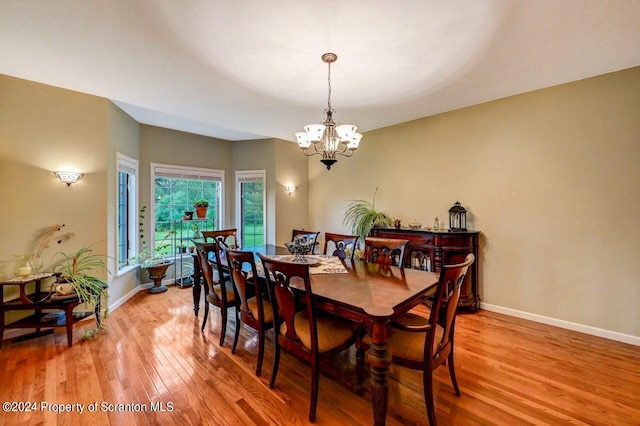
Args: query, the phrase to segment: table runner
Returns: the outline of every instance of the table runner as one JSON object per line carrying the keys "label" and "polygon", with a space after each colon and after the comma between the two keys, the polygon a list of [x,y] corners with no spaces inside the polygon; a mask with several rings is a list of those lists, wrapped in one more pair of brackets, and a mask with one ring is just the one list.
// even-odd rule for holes
{"label": "table runner", "polygon": [[[316,266],[310,266],[309,271],[310,275],[315,274],[325,274],[344,273],[348,273],[347,269],[344,266],[341,261],[337,256],[323,255],[313,255],[310,257],[318,258],[320,261],[320,265]],[[276,260],[290,259],[290,255],[266,255],[265,257]],[[264,276],[264,269],[262,263],[258,260],[256,263],[256,268],[259,276]]]}

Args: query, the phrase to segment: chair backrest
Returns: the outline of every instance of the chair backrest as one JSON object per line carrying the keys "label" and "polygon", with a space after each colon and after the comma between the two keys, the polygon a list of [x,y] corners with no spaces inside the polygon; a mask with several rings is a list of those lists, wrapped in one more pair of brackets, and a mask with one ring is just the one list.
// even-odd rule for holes
{"label": "chair backrest", "polygon": [[[294,325],[294,320],[297,312],[301,309],[306,309],[308,318],[311,348],[311,355],[318,356],[318,341],[315,317],[312,306],[312,292],[309,274],[309,265],[278,261],[258,254],[263,265],[274,311],[274,318],[281,318],[286,325],[286,334],[279,338],[280,344],[284,349],[308,358],[308,353],[301,340]],[[290,287],[292,280],[304,284],[305,293],[297,296]]]}
{"label": "chair backrest", "polygon": [[[353,260],[355,250],[358,237],[359,236],[353,235],[338,234],[325,232],[324,253],[326,255],[336,256],[342,259],[348,258]],[[332,247],[327,243],[332,242]],[[349,250],[349,246],[351,246],[350,252]],[[328,252],[329,249],[331,253]]]}
{"label": "chair backrest", "polygon": [[206,231],[201,231],[204,241],[207,242],[210,238],[214,241],[222,242],[227,247],[234,249],[238,249],[239,245],[237,239],[237,229],[228,229],[224,230]]}
{"label": "chair backrest", "polygon": [[291,241],[293,241],[296,236],[306,237],[308,241],[314,240],[313,241],[314,243],[312,247],[311,254],[315,254],[315,249],[317,245],[319,245],[318,241],[318,237],[320,233],[320,232],[309,231],[305,230],[299,230],[293,229],[292,232],[292,236]]}
{"label": "chair backrest", "polygon": [[215,242],[209,243],[195,242],[198,259],[204,280],[207,288],[208,293],[214,294],[213,286],[218,283],[214,282],[213,269],[209,261],[209,254],[216,252],[217,245]]}
{"label": "chair backrest", "polygon": [[[240,302],[240,311],[257,319],[263,317],[262,292],[260,288],[260,281],[256,278],[258,277],[253,252],[227,249],[224,249],[230,272],[231,279]],[[246,301],[252,296],[256,297],[258,312],[253,312],[252,313]],[[250,272],[252,279],[248,279]]]}
{"label": "chair backrest", "polygon": [[436,342],[436,332],[427,333],[425,341],[424,355],[426,363],[431,363],[433,369],[445,362],[446,359],[453,349],[453,343],[456,315],[462,287],[465,277],[470,266],[475,260],[474,254],[468,254],[464,262],[459,264],[445,265],[441,268],[439,281],[434,295],[430,313],[429,322],[431,330],[436,330],[437,325],[443,328],[442,337]]}
{"label": "chair backrest", "polygon": [[365,237],[365,260],[369,262],[387,265],[403,266],[404,252],[409,240],[403,239],[377,238],[371,237]]}

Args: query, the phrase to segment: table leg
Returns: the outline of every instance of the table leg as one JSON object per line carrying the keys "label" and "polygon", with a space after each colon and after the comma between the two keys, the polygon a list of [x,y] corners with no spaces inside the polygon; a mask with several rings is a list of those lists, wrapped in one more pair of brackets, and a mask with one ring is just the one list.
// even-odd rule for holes
{"label": "table leg", "polygon": [[67,335],[68,347],[72,347],[73,341],[73,306],[70,305],[64,308],[65,316],[66,333]]}
{"label": "table leg", "polygon": [[193,254],[193,263],[194,267],[193,278],[193,286],[192,290],[193,292],[193,296],[194,312],[195,316],[198,316],[199,310],[199,304],[201,293],[202,286],[201,281],[201,271],[198,256]]}
{"label": "table leg", "polygon": [[387,341],[388,326],[386,321],[384,322],[377,322],[372,324],[371,337],[372,343],[367,354],[367,358],[370,366],[371,384],[371,393],[374,418],[374,425],[379,426],[385,425],[388,400],[388,388],[389,384],[388,380],[390,367],[392,359]]}
{"label": "table leg", "polygon": [[193,294],[194,312],[195,316],[198,316],[199,310],[199,303],[201,295],[201,289],[202,287],[199,278],[196,282],[195,280],[193,286],[192,292],[193,290]]}
{"label": "table leg", "polygon": [[[2,344],[4,332],[4,325],[5,327],[4,318],[5,313],[4,310],[0,311],[0,349],[2,348]],[[3,291],[1,288],[0,291]]]}

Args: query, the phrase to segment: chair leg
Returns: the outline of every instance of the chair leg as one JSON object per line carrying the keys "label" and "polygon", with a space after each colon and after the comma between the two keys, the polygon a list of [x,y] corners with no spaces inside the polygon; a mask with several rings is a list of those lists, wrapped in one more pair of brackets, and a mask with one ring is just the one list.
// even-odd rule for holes
{"label": "chair leg", "polygon": [[312,378],[311,399],[309,415],[309,421],[314,424],[316,415],[318,394],[319,380],[319,362],[316,357],[311,361],[312,373]]}
{"label": "chair leg", "polygon": [[220,342],[219,341],[220,346],[224,346],[225,337],[226,337],[227,320],[228,312],[227,314],[227,309],[224,307],[222,307],[221,310],[222,321],[221,325],[221,329]]}
{"label": "chair leg", "polygon": [[357,389],[357,393],[358,395],[362,394],[363,388],[364,379],[365,355],[364,347],[362,341],[364,331],[363,329],[358,332],[356,340],[356,367]]}
{"label": "chair leg", "polygon": [[264,355],[264,351],[265,331],[262,327],[260,331],[259,329],[259,336],[258,344],[259,342],[258,351],[258,355],[256,369],[256,376],[261,376],[261,371],[263,360]]}
{"label": "chair leg", "polygon": [[205,307],[204,313],[203,320],[201,328],[202,333],[203,332],[208,318],[209,310],[209,304],[206,300],[205,302],[204,309]]}
{"label": "chair leg", "polygon": [[269,386],[272,388],[274,387],[278,371],[279,362],[280,354],[280,347],[278,339],[278,335],[274,327],[274,353],[272,373]]}
{"label": "chair leg", "polygon": [[453,349],[449,354],[447,362],[450,375],[455,393],[458,396],[462,395],[461,394],[458,386],[456,377],[455,372],[454,364]]}
{"label": "chair leg", "polygon": [[435,412],[434,400],[433,391],[433,380],[432,375],[433,373],[430,369],[429,371],[425,370],[423,373],[423,385],[424,393],[426,408],[430,426],[436,426],[437,424]]}
{"label": "chair leg", "polygon": [[234,335],[234,339],[231,352],[234,354],[236,349],[237,343],[239,339],[240,330],[242,322],[241,323],[240,317],[239,319],[240,314],[238,309],[236,309],[236,313],[235,318],[236,326]]}

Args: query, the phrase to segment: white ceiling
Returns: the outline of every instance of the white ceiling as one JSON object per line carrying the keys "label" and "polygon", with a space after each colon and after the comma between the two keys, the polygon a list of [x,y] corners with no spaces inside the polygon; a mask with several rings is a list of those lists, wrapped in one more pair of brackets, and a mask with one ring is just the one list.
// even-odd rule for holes
{"label": "white ceiling", "polygon": [[328,51],[338,54],[338,61],[332,65],[332,103],[338,123],[351,123],[366,131],[499,98],[640,65],[640,0],[304,0],[0,0],[0,73],[109,98],[139,122],[231,140],[275,137],[288,140],[307,123],[321,122],[327,101],[327,66],[319,58]]}

